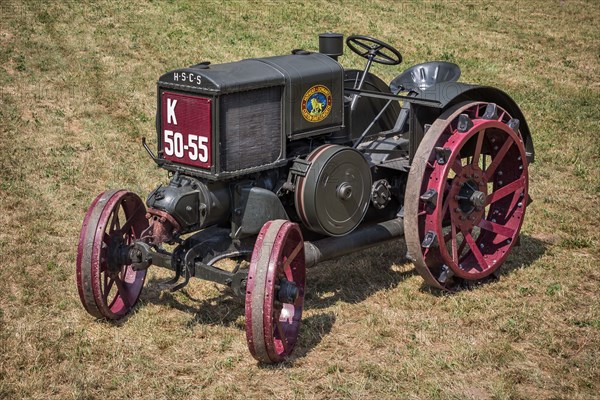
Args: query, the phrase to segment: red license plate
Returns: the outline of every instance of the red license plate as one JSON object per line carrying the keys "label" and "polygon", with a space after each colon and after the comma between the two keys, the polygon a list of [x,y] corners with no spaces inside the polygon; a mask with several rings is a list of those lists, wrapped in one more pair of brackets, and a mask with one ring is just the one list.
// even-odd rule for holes
{"label": "red license plate", "polygon": [[161,107],[161,129],[162,151],[164,159],[201,168],[208,168],[212,167],[211,152],[211,99],[169,92],[162,92]]}

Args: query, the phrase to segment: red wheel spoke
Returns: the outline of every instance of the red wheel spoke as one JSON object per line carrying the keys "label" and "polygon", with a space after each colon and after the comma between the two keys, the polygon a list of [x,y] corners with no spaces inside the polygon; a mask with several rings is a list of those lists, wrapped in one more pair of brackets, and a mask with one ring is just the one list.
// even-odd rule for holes
{"label": "red wheel spoke", "polygon": [[499,165],[514,142],[512,138],[508,137],[506,141],[495,156],[493,156],[492,162],[488,168],[485,172],[485,176],[486,180],[490,181],[496,170]]}
{"label": "red wheel spoke", "polygon": [[[134,223],[140,218],[140,211],[143,211],[143,214],[145,214],[145,208],[142,204],[142,206],[138,207],[135,211],[126,221],[120,229],[120,235],[125,234],[129,232],[132,225]],[[145,215],[141,217],[145,218]]]}
{"label": "red wheel spoke", "polygon": [[103,287],[105,291],[107,286],[108,280],[108,274],[104,273],[106,274],[103,274]]}
{"label": "red wheel spoke", "polygon": [[135,218],[133,215],[132,217],[127,220],[120,229],[119,232],[121,235],[126,234],[128,233]]}
{"label": "red wheel spoke", "polygon": [[118,213],[118,209],[117,207],[114,211],[113,216],[111,220],[109,231],[111,233],[120,229],[120,223]]}
{"label": "red wheel spoke", "polygon": [[459,263],[458,254],[457,243],[456,228],[454,224],[452,224],[451,227],[451,237],[452,241],[451,242],[452,254],[452,258],[457,264]]}
{"label": "red wheel spoke", "polygon": [[284,348],[285,354],[289,354],[291,350],[289,345],[287,341],[287,338],[284,331],[281,321],[280,322],[278,318],[276,324],[276,325],[278,333],[280,337],[281,342]]}
{"label": "red wheel spoke", "polygon": [[505,216],[506,220],[512,216],[519,208],[518,203],[521,202],[526,203],[526,201],[524,201],[522,197],[518,196],[513,196],[513,198],[510,205],[507,209],[508,211]]}
{"label": "red wheel spoke", "polygon": [[478,166],[480,156],[484,137],[485,135],[485,129],[481,131],[480,131],[477,138],[477,141],[475,149],[472,160],[472,164],[476,166]]}
{"label": "red wheel spoke", "polygon": [[464,232],[463,235],[463,240],[457,251],[457,255],[460,256],[462,254],[467,243],[464,236]]}
{"label": "red wheel spoke", "polygon": [[293,275],[290,266],[292,265],[291,264],[298,255],[301,249],[302,251],[303,249],[303,242],[299,243],[286,260],[283,267],[286,278],[289,281],[293,281]]}
{"label": "red wheel spoke", "polygon": [[519,190],[523,190],[525,186],[525,181],[524,177],[522,177],[501,188],[496,190],[487,197],[486,204],[487,205],[491,204]]}
{"label": "red wheel spoke", "polygon": [[114,279],[108,279],[108,274],[105,274],[105,278],[104,295],[104,301],[107,302],[110,291],[115,281]]}
{"label": "red wheel spoke", "polygon": [[462,254],[467,243],[466,236],[471,234],[470,233],[469,230],[467,230],[459,227],[461,226],[457,224],[457,228],[458,226],[461,234],[462,232],[463,238],[463,239],[460,246],[458,247],[457,252],[458,256],[460,257],[461,253]]}
{"label": "red wheel spoke", "polygon": [[463,168],[460,159],[457,157],[453,163],[451,167],[457,176],[461,174]]}
{"label": "red wheel spoke", "polygon": [[[447,242],[454,236],[452,236],[452,232],[453,231],[449,232],[446,235],[445,234],[443,239],[445,244]],[[451,231],[453,226],[454,225],[451,225]]]}
{"label": "red wheel spoke", "polygon": [[279,321],[281,316],[281,314],[284,308],[284,304],[278,301],[275,301],[273,304],[272,311],[272,315],[273,321]]}
{"label": "red wheel spoke", "polygon": [[98,270],[101,272],[103,272],[107,270],[108,265],[106,262],[106,251],[103,251],[102,254],[101,258],[100,256],[100,261],[98,264]]}
{"label": "red wheel spoke", "polygon": [[126,307],[130,308],[132,306],[129,302],[127,290],[123,281],[117,276],[114,277],[114,283],[115,281],[118,291],[118,292],[124,303]]}
{"label": "red wheel spoke", "polygon": [[301,308],[303,307],[304,297],[303,292],[302,294],[298,296],[292,305],[293,305],[296,310],[299,306]]}
{"label": "red wheel spoke", "polygon": [[512,238],[515,234],[515,230],[499,224],[489,221],[483,218],[478,225],[481,228],[494,233],[504,236],[508,238]]}
{"label": "red wheel spoke", "polygon": [[440,217],[443,221],[443,219],[446,215],[449,207],[450,201],[447,199],[444,203],[442,207],[442,209]]}
{"label": "red wheel spoke", "polygon": [[466,241],[470,247],[471,251],[474,255],[482,269],[483,270],[485,270],[489,268],[489,267],[478,247],[470,233],[466,233],[465,236]]}

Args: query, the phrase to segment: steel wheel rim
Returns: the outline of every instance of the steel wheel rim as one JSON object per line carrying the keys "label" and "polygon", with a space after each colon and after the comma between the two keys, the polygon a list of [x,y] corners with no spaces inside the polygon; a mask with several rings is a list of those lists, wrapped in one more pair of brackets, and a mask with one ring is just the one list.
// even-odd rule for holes
{"label": "steel wheel rim", "polygon": [[95,317],[113,320],[119,319],[131,311],[138,299],[145,280],[146,270],[134,271],[130,265],[118,266],[118,269],[109,268],[108,263],[112,259],[109,253],[119,238],[126,244],[131,244],[133,240],[137,239],[148,226],[148,222],[145,216],[145,207],[139,196],[125,190],[115,190],[102,193],[93,201],[85,217],[78,246],[77,269],[77,281],[80,298],[86,310]]}
{"label": "steel wheel rim", "polygon": [[[407,244],[418,271],[430,285],[443,289],[451,289],[456,282],[452,277],[474,281],[486,278],[500,267],[516,242],[523,220],[528,199],[528,173],[524,145],[514,121],[507,112],[499,107],[494,108],[495,113],[486,114],[487,103],[470,102],[459,105],[448,111],[433,124],[419,147],[409,176],[405,222]],[[433,189],[438,197],[434,205],[421,198],[428,189]],[[486,200],[481,208],[465,200],[465,194],[480,192],[474,198],[479,201]],[[425,235],[429,235],[438,241],[427,248],[423,247]],[[449,154],[440,164],[438,157],[448,150]],[[469,124],[458,128],[460,118]],[[464,186],[475,190],[465,191]]]}
{"label": "steel wheel rim", "polygon": [[[305,271],[304,246],[301,232],[297,224],[282,220],[266,222],[259,234],[255,245],[248,276],[246,296],[246,333],[248,346],[251,353],[259,362],[274,363],[284,361],[294,349],[300,328],[304,301]],[[295,284],[298,293],[294,301],[279,301],[278,294],[284,279]]]}

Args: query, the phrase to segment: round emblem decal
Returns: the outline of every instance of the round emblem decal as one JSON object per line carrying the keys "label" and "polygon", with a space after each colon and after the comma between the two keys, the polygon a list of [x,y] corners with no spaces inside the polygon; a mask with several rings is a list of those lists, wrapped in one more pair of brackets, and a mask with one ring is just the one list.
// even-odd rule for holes
{"label": "round emblem decal", "polygon": [[302,116],[308,121],[314,123],[322,121],[328,116],[331,110],[332,102],[331,92],[325,85],[315,85],[306,92],[303,97],[301,107]]}

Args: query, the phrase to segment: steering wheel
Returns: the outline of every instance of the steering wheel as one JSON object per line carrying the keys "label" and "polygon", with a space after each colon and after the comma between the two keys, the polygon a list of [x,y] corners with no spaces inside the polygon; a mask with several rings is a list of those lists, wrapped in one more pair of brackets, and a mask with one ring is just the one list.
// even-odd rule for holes
{"label": "steering wheel", "polygon": [[347,38],[346,41],[347,46],[355,53],[363,57],[382,64],[391,65],[396,65],[402,63],[402,55],[397,49],[386,43],[372,37],[364,35],[352,35]]}

